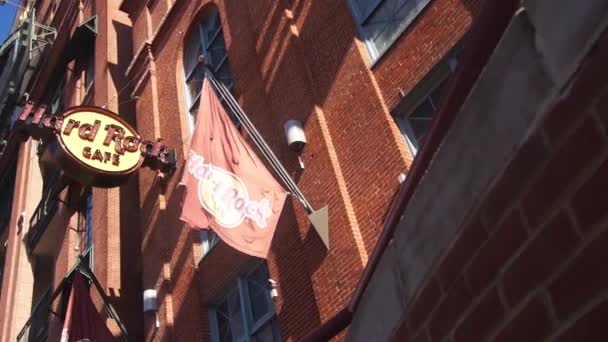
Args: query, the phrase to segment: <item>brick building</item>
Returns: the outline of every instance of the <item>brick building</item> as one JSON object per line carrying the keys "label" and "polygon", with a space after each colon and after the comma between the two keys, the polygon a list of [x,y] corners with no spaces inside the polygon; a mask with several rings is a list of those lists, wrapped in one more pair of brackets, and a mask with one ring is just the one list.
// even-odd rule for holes
{"label": "brick building", "polygon": [[[143,169],[127,184],[117,189],[91,189],[91,195],[71,184],[58,195],[50,189],[58,182],[49,169],[26,163],[28,153],[35,162],[36,142],[24,142],[18,154],[11,220],[5,229],[8,239],[2,301],[3,318],[2,338],[16,337],[48,289],[57,287],[81,254],[90,255],[92,268],[133,340],[151,339],[204,340],[223,332],[227,321],[244,334],[274,334],[284,339],[299,339],[338,311],[349,299],[381,229],[383,217],[398,186],[398,175],[406,172],[426,130],[443,84],[456,64],[460,43],[477,9],[476,2],[440,0],[398,5],[401,10],[391,13],[393,4],[387,1],[374,10],[366,2],[260,1],[244,3],[236,1],[30,1],[38,22],[56,29],[58,37],[43,51],[30,82],[23,85],[32,100],[52,104],[54,113],[78,104],[104,106],[132,122],[142,136],[161,137],[175,149],[181,161],[188,147],[202,79],[198,55],[203,54],[228,86],[316,209],[329,205],[330,247],[327,251],[296,200],[290,200],[284,209],[267,262],[240,254],[210,234],[193,232],[178,220],[180,192],[176,186],[182,171],[183,161],[173,175],[162,176]],[[304,122],[308,144],[300,155],[287,148],[283,134],[277,134],[289,118]],[[148,289],[158,290],[158,313],[143,313],[142,292]],[[49,206],[50,195],[54,210],[44,210],[41,222],[30,220],[37,207]],[[226,305],[255,306],[241,317]],[[276,281],[278,296],[270,301],[268,277]],[[81,193],[78,207],[71,203],[68,192]],[[383,27],[373,23],[382,18],[391,20]]]}
{"label": "brick building", "polygon": [[[596,0],[584,5],[553,6],[546,1],[504,1],[501,5],[471,0],[366,1],[258,0],[175,1],[171,0],[24,0],[13,33],[0,49],[0,154],[0,177],[4,191],[0,195],[0,228],[4,266],[0,300],[0,340],[57,339],[64,308],[66,277],[78,261],[89,264],[101,287],[91,294],[116,337],[124,327],[130,340],[300,340],[310,333],[364,341],[414,338],[475,341],[491,336],[508,341],[560,336],[566,340],[594,333],[605,307],[605,280],[594,271],[605,243],[605,208],[594,189],[605,187],[601,167],[605,159],[606,129],[600,108],[604,95],[605,5]],[[178,186],[194,123],[202,81],[202,59],[230,89],[315,208],[329,207],[329,250],[320,239],[297,200],[287,199],[267,261],[234,251],[210,233],[191,230],[179,220],[181,190]],[[134,125],[142,136],[164,139],[177,153],[177,170],[169,175],[142,169],[124,185],[112,189],[89,188],[73,183],[44,158],[45,141],[20,141],[11,124],[25,98],[48,105],[53,114],[80,104],[109,108]],[[300,153],[288,149],[282,130],[289,118],[303,122],[308,143]],[[144,312],[143,292],[157,290],[157,310]],[[586,281],[586,287],[575,284],[577,274]],[[570,16],[572,27],[557,24]]]}

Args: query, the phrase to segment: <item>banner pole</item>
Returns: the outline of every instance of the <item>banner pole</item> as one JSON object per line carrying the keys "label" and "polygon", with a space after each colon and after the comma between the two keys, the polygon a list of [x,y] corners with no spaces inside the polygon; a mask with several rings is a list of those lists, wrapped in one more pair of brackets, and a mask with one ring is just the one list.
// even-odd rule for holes
{"label": "banner pole", "polygon": [[[327,206],[319,210],[314,210],[312,206],[280,161],[258,131],[237,101],[224,84],[215,77],[214,73],[209,65],[203,63],[206,76],[217,93],[226,103],[250,136],[259,149],[286,186],[298,200],[309,215],[309,219],[318,233],[327,248],[329,248],[329,232],[328,211]],[[204,63],[203,57],[201,62]]]}
{"label": "banner pole", "polygon": [[312,207],[293,179],[289,175],[284,167],[260,134],[236,100],[223,83],[218,80],[208,66],[206,66],[208,77],[213,86],[219,94],[230,106],[239,121],[250,135],[258,147],[263,153],[266,158],[271,164],[276,173],[281,177],[285,184],[294,194],[300,201],[307,212],[312,213]]}
{"label": "banner pole", "polygon": [[75,271],[81,272],[85,276],[89,277],[96,288],[104,303],[106,307],[106,311],[110,317],[114,320],[118,327],[121,332],[122,340],[125,342],[129,342],[128,334],[126,329],[124,325],[120,319],[111,302],[109,298],[104,291],[103,288],[88,265],[82,263],[82,258],[81,256],[78,267]]}

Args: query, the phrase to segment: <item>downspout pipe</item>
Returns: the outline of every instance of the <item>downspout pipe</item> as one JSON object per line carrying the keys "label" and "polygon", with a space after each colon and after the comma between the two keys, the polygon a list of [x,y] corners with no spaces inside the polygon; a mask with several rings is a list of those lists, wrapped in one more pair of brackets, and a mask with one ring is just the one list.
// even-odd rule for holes
{"label": "downspout pipe", "polygon": [[336,336],[350,325],[364,293],[387,247],[390,243],[400,219],[413,195],[424,174],[466,99],[513,17],[519,7],[520,0],[487,0],[482,3],[480,12],[473,22],[470,37],[455,73],[442,100],[427,136],[427,140],[418,153],[410,169],[406,179],[401,185],[385,220],[384,227],[356,288],[349,304],[327,321],[301,340],[307,342],[327,341]]}

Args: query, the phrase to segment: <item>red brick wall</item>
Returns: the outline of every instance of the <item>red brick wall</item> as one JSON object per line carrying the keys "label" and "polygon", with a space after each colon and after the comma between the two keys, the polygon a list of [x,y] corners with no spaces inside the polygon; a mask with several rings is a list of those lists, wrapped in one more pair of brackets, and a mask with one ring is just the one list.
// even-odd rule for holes
{"label": "red brick wall", "polygon": [[133,30],[132,29],[133,35],[132,41],[133,43],[133,51],[136,52],[141,48],[145,41],[151,37],[152,33],[148,31],[151,24],[149,15],[145,6],[141,11],[136,17],[132,18]]}
{"label": "red brick wall", "polygon": [[96,14],[95,9],[95,1],[93,0],[84,0],[83,3],[84,6],[83,11],[83,20],[89,19],[91,17]]}
{"label": "red brick wall", "polygon": [[[331,248],[328,252],[312,228],[304,211],[295,200],[289,198],[278,227],[268,259],[271,277],[278,282],[279,297],[275,300],[283,340],[296,340],[330,317],[347,303],[357,283],[368,254],[372,251],[384,216],[397,185],[397,175],[407,170],[412,159],[390,115],[390,110],[397,102],[385,103],[386,94],[393,93],[399,84],[410,87],[436,59],[418,59],[406,65],[397,62],[410,53],[405,34],[371,71],[369,67],[367,52],[357,40],[356,27],[346,1],[279,0],[261,0],[245,2],[238,0],[217,0],[217,5],[222,19],[228,54],[238,99],[270,145],[316,209],[329,205]],[[250,259],[220,243],[196,268],[193,235],[178,219],[181,191],[175,187],[182,173],[183,145],[187,146],[182,63],[183,45],[189,31],[211,1],[178,2],[165,23],[154,41],[150,50],[152,61],[139,57],[128,77],[142,81],[135,107],[139,133],[143,136],[154,136],[156,131],[171,145],[177,148],[179,164],[177,172],[163,183],[150,172],[142,170],[139,174],[143,270],[143,288],[158,288],[161,305],[159,312],[160,329],[153,328],[154,316],[144,317],[146,340],[163,339],[209,338],[207,304],[237,277]],[[433,40],[434,48],[428,51],[438,58],[454,44],[470,22],[470,8],[454,1],[436,0],[439,5],[434,16],[450,15],[440,26],[432,20],[417,25],[427,36],[441,31],[447,33]],[[286,120],[296,118],[305,122],[308,144],[301,155],[306,169],[299,170],[297,155],[286,147],[282,125]],[[137,22],[143,13],[132,13],[134,52],[139,50],[145,25]],[[158,23],[165,6],[158,1],[151,11],[153,23]],[[140,77],[145,69],[152,70],[153,77]]]}
{"label": "red brick wall", "polygon": [[606,336],[605,322],[608,306],[605,296],[608,278],[601,270],[608,243],[607,206],[608,136],[608,117],[602,107],[608,100],[605,59],[608,55],[608,36],[605,36],[584,63],[573,81],[571,92],[552,107],[539,128],[522,147],[478,209],[472,213],[468,224],[463,226],[459,235],[411,304],[395,340],[406,338],[413,341],[440,340],[447,336],[453,341],[477,341],[488,339],[496,341],[538,341],[548,339],[559,341],[600,341]]}
{"label": "red brick wall", "polygon": [[167,13],[167,11],[172,0],[152,0],[147,5],[149,9],[151,16],[152,32],[155,32],[158,28],[163,18]]}
{"label": "red brick wall", "polygon": [[[206,312],[199,298],[195,263],[193,233],[178,220],[181,194],[175,187],[181,176],[181,164],[179,170],[164,184],[154,173],[147,170],[139,173],[139,197],[141,217],[140,225],[141,229],[142,281],[143,289],[154,289],[158,290],[159,306],[158,317],[160,324],[158,329],[154,327],[156,316],[152,313],[143,314],[144,340],[205,340],[203,332]],[[183,111],[176,78],[177,63],[181,55],[180,45],[183,36],[179,31],[186,30],[187,26],[177,21],[169,22],[171,38],[162,41],[162,53],[143,49],[144,56],[152,56],[155,60],[150,60],[146,57],[134,65],[128,77],[135,79],[134,86],[142,79],[142,85],[135,90],[139,100],[134,101],[138,132],[144,137],[163,137],[169,145],[176,147],[179,160],[183,160],[182,133],[180,121]],[[184,13],[194,13],[193,2],[178,2]]]}
{"label": "red brick wall", "polygon": [[[472,21],[479,11],[481,0],[435,0],[430,3],[419,17],[407,28],[398,44],[389,49],[373,68],[376,79],[389,108],[394,108],[400,101],[400,89],[407,94],[416,84],[449,50],[467,31]],[[407,68],[408,72],[403,72],[403,68]]]}
{"label": "red brick wall", "polygon": [[[389,113],[398,101],[398,89],[408,90],[459,38],[466,29],[476,6],[475,1],[436,0],[371,70],[366,49],[357,38],[357,30],[346,1],[273,0],[216,0],[222,19],[231,68],[240,102],[316,209],[328,205],[330,214],[330,250],[326,250],[299,204],[293,198],[287,201],[268,259],[271,277],[277,281],[279,294],[276,304],[283,340],[296,340],[333,315],[348,302],[378,235],[385,212],[397,186],[397,175],[408,170],[411,158]],[[197,340],[210,338],[206,304],[235,279],[252,258],[245,256],[221,243],[197,266],[194,234],[178,220],[181,192],[176,188],[183,166],[181,162],[176,173],[164,180],[149,170],[142,170],[132,182],[119,189],[93,191],[93,214],[94,270],[134,339],[144,336],[146,340]],[[164,27],[158,27],[167,11],[168,0],[156,0],[149,17],[145,6],[131,16],[133,29],[116,19],[117,1],[88,0],[80,17],[85,19],[94,13],[99,16],[99,32],[96,42],[95,105],[107,104],[128,120],[136,122],[139,133],[145,137],[161,137],[177,148],[178,160],[183,161],[183,146],[187,143],[181,58],[187,33],[210,1],[177,1]],[[282,125],[286,120],[295,118],[304,121],[309,142],[301,155],[306,169],[299,170],[297,155],[285,146]],[[150,288],[159,290],[159,329],[154,328],[155,315],[142,315],[141,291]],[[55,281],[72,265],[74,240],[66,235],[64,245],[56,259]],[[71,104],[79,103],[76,78],[70,78],[68,94]],[[145,57],[137,59],[127,78],[123,77],[131,56],[141,50]],[[157,29],[162,30],[149,48],[140,49]],[[141,80],[136,93],[139,99],[131,102],[130,91]],[[114,30],[119,41],[112,42]]]}

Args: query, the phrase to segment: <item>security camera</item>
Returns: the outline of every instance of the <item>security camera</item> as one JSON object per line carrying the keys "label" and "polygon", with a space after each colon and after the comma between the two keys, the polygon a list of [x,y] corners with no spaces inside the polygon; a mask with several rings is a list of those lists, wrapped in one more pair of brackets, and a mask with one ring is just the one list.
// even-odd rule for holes
{"label": "security camera", "polygon": [[288,145],[293,151],[300,152],[303,148],[306,143],[306,139],[305,134],[302,123],[298,120],[288,120],[284,125],[285,132],[287,140]]}

